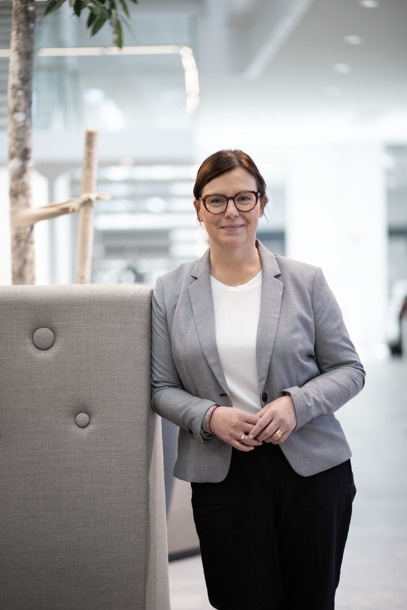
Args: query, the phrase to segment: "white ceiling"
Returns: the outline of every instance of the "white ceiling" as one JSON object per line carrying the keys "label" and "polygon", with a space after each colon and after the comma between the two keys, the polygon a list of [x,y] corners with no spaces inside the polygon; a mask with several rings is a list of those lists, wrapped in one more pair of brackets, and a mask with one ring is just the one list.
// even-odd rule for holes
{"label": "white ceiling", "polygon": [[[360,2],[356,0],[235,0],[215,3],[207,0],[200,22],[200,42],[198,56],[201,86],[201,110],[221,125],[228,121],[251,118],[253,124],[296,124],[307,122],[311,126],[336,122],[339,127],[391,130],[396,135],[407,135],[407,0],[381,0],[377,2]],[[357,45],[346,42],[346,36],[358,36],[362,40]],[[378,4],[372,8],[362,4]]]}

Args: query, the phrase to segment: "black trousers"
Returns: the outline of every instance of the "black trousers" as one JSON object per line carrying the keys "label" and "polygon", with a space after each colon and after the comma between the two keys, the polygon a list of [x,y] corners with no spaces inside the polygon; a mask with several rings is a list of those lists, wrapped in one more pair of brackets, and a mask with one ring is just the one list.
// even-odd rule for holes
{"label": "black trousers", "polygon": [[219,483],[192,483],[192,503],[195,523],[200,543],[201,553],[209,600],[213,607],[220,610],[333,610],[335,594],[339,581],[341,565],[351,517],[353,499],[356,493],[350,461],[310,477],[303,477],[294,472],[278,446],[264,444],[248,454],[233,449],[231,467],[225,480]]}

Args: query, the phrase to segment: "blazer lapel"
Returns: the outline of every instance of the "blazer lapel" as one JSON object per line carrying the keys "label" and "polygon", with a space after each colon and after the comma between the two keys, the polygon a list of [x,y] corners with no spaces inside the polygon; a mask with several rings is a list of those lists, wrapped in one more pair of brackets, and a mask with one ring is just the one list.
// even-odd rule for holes
{"label": "blazer lapel", "polygon": [[192,310],[202,350],[206,359],[216,378],[222,387],[228,392],[227,385],[216,344],[215,320],[210,276],[209,249],[197,262],[190,274],[197,279],[189,286],[189,288]]}
{"label": "blazer lapel", "polygon": [[278,278],[280,271],[277,261],[274,255],[259,242],[258,245],[262,266],[262,288],[260,314],[257,335],[257,345],[256,350],[259,385],[260,391],[264,388],[268,374],[279,320],[283,290],[283,284]]}

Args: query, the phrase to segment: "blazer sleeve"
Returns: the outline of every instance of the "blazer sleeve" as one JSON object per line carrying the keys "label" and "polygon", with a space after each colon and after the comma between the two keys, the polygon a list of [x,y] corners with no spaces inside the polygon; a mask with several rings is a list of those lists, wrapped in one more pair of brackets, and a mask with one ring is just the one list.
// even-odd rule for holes
{"label": "blazer sleeve", "polygon": [[204,442],[201,432],[202,421],[206,412],[215,402],[195,396],[185,390],[175,364],[172,352],[171,341],[171,320],[173,315],[172,308],[176,306],[177,299],[172,295],[166,299],[165,291],[162,279],[158,278],[153,294],[152,303],[152,359],[151,364],[152,386],[152,409],[161,416],[191,433],[197,441]]}
{"label": "blazer sleeve", "polygon": [[351,399],[363,388],[365,380],[365,371],[346,328],[340,308],[331,290],[328,285],[321,269],[316,268],[314,279],[311,291],[311,301],[315,338],[315,359],[320,373],[316,376],[302,385],[285,388],[282,392],[291,396],[295,407],[297,419],[297,430],[312,419],[332,413],[338,409]]}

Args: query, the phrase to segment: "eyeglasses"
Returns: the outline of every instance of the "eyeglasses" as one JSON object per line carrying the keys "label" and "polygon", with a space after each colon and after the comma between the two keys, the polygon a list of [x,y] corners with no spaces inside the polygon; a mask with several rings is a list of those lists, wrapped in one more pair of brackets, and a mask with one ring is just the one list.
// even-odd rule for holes
{"label": "eyeglasses", "polygon": [[238,211],[245,212],[251,211],[256,205],[258,201],[260,193],[253,191],[242,191],[231,197],[220,194],[209,194],[200,198],[206,210],[212,214],[222,214],[227,208],[229,200],[232,200]]}

